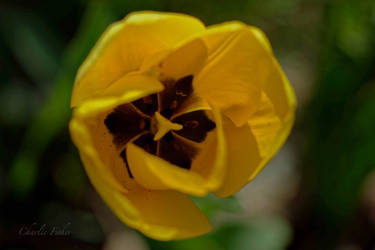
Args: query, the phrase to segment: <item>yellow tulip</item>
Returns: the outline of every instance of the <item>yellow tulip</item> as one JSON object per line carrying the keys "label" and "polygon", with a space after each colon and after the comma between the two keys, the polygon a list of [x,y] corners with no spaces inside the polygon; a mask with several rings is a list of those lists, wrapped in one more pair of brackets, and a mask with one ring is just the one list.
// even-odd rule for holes
{"label": "yellow tulip", "polygon": [[103,199],[123,222],[150,237],[161,240],[182,239],[203,234],[211,230],[210,222],[191,200],[188,195],[203,196],[210,192],[220,197],[227,197],[234,194],[257,175],[283,144],[290,132],[293,123],[296,104],[294,92],[272,53],[271,47],[263,32],[256,28],[239,22],[230,22],[206,27],[196,18],[182,14],[151,12],[135,12],[108,27],[79,69],[75,81],[71,101],[73,113],[70,123],[70,132],[90,180]]}

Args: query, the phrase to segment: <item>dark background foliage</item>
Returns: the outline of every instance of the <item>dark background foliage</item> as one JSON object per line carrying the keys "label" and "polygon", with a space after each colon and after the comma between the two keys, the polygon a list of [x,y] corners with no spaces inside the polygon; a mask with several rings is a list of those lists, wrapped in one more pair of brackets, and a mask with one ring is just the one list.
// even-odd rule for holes
{"label": "dark background foliage", "polygon": [[[371,0],[266,0],[207,0],[203,1],[171,0],[93,0],[37,1],[16,0],[0,2],[0,179],[0,249],[152,249],[277,250],[281,249],[296,250],[336,249],[343,250],[373,250],[375,246],[375,40],[375,2]],[[67,126],[70,115],[69,103],[75,72],[107,25],[133,11],[145,9],[188,13],[202,19],[207,25],[232,20],[240,20],[263,29],[271,41],[276,55],[296,91],[298,100],[297,120],[293,132],[283,149],[259,176],[236,196],[222,200],[211,196],[195,200],[214,223],[213,233],[185,241],[161,242],[149,239],[121,224],[111,213],[92,188],[83,170],[76,150],[70,140]],[[37,231],[36,235],[25,235],[26,230]]]}

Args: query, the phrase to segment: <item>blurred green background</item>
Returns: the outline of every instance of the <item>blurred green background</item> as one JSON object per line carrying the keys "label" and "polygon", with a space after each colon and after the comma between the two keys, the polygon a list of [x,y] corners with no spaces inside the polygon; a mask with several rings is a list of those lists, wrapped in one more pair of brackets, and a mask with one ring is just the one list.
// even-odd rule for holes
{"label": "blurred green background", "polygon": [[[202,0],[198,1],[176,0],[122,0],[4,1],[0,2],[0,192],[0,249],[61,249],[152,250],[278,250],[282,249],[325,250],[375,250],[375,1],[371,0],[265,0]],[[287,143],[261,174],[234,197],[227,199],[219,199],[212,196],[195,200],[213,222],[214,230],[208,235],[184,241],[160,242],[149,239],[121,224],[111,213],[92,188],[83,170],[76,150],[70,140],[67,125],[71,113],[69,103],[75,72],[107,25],[133,11],[146,9],[187,13],[198,17],[208,25],[231,20],[240,20],[263,29],[271,41],[276,55],[296,91],[299,104],[296,124]],[[61,229],[60,234],[43,236],[42,231],[51,232],[54,228]],[[24,235],[26,229],[39,230],[38,235]]]}

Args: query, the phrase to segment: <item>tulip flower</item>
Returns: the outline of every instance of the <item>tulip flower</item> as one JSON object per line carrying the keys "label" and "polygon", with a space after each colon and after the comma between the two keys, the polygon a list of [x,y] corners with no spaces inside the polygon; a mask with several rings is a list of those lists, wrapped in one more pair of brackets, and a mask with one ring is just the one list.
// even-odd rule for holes
{"label": "tulip flower", "polygon": [[204,196],[211,192],[223,198],[234,194],[255,177],[276,153],[288,137],[293,123],[296,104],[294,92],[274,56],[269,42],[261,30],[236,21],[205,27],[200,20],[183,14],[151,12],[136,12],[109,26],[80,67],[75,80],[71,101],[73,113],[70,123],[70,130],[73,141],[77,147],[88,177],[100,195],[121,221],[150,237],[160,240],[182,239],[201,235],[211,230],[210,222],[190,198],[190,196]]}

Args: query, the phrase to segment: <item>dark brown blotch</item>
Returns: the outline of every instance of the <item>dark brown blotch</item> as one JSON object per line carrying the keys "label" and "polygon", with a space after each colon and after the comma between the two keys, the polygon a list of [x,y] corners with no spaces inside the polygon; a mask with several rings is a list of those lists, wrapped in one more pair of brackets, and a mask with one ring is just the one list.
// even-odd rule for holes
{"label": "dark brown blotch", "polygon": [[196,142],[203,142],[206,137],[208,132],[212,130],[216,127],[216,124],[207,117],[206,113],[202,110],[197,110],[199,111],[194,111],[177,117],[172,120],[172,122],[177,123],[183,125],[183,128],[180,130],[174,132],[181,136]]}
{"label": "dark brown blotch", "polygon": [[157,111],[158,107],[158,99],[156,94],[154,94],[144,97],[132,102],[133,105],[137,108],[143,113],[149,116],[151,116]]}
{"label": "dark brown blotch", "polygon": [[159,152],[158,156],[169,162],[185,169],[190,169],[193,158],[196,156],[198,150],[192,145],[187,143],[173,135],[170,131],[159,141]]}
{"label": "dark brown blotch", "polygon": [[136,136],[146,129],[146,128],[150,126],[150,121],[145,117],[139,114],[134,108],[131,104],[124,104],[115,108],[113,112],[112,112],[105,118],[104,123],[109,131],[113,136],[113,143],[118,147],[122,146],[129,142],[132,138]]}
{"label": "dark brown blotch", "polygon": [[157,142],[153,140],[154,135],[150,133],[146,133],[148,134],[145,134],[136,139],[133,143],[138,146],[145,150],[147,152],[156,155],[157,143]]}
{"label": "dark brown blotch", "polygon": [[[167,133],[162,139],[157,142],[153,140],[154,136],[150,131],[150,119],[158,109],[165,118],[170,119],[180,108],[193,92],[193,88],[192,83],[193,79],[193,75],[189,75],[178,80],[168,79],[163,82],[165,89],[160,93],[147,96],[127,104],[121,105],[114,109],[114,111],[107,116],[104,122],[109,131],[113,136],[113,142],[120,149],[134,138],[140,136],[132,142],[149,153],[157,156],[169,162],[185,169],[190,169],[192,161],[198,152],[198,148],[191,143],[181,137],[197,142],[202,142],[206,137],[208,132],[212,130],[216,127],[215,123],[210,120],[204,111],[196,111],[186,114],[181,115],[173,119],[172,122],[181,124],[184,127],[181,130]],[[130,178],[133,178],[126,156],[126,148],[121,151],[120,156],[123,160]]]}
{"label": "dark brown blotch", "polygon": [[161,110],[160,113],[165,117],[169,119],[179,108],[186,99],[192,94],[193,90],[192,82],[193,80],[193,75],[189,75],[178,80],[175,83],[170,80],[164,81],[165,89],[159,94],[160,100],[160,106]]}

